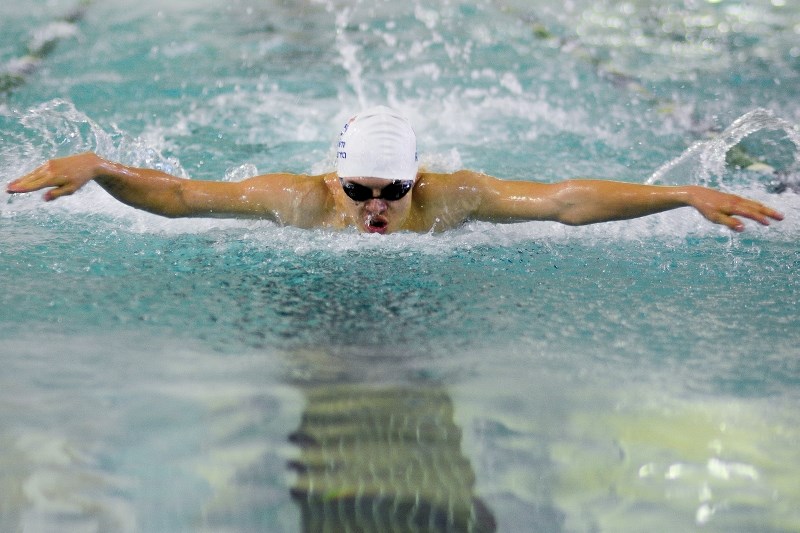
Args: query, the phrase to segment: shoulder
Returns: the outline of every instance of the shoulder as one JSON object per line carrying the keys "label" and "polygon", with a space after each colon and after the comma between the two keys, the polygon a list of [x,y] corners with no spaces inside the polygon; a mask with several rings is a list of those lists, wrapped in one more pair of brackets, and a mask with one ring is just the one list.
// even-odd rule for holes
{"label": "shoulder", "polygon": [[310,175],[283,173],[272,173],[252,177],[237,184],[243,194],[254,195],[268,195],[272,197],[296,198],[308,195],[319,197],[324,197],[329,193],[329,188],[326,184],[326,175]]}
{"label": "shoulder", "polygon": [[465,195],[477,193],[491,181],[497,179],[481,173],[469,170],[460,170],[452,173],[433,173],[425,172],[421,173],[415,185],[415,194],[426,195],[453,194],[463,194]]}
{"label": "shoulder", "polygon": [[253,177],[238,183],[239,190],[242,200],[252,205],[259,205],[265,210],[273,213],[274,218],[285,224],[307,227],[319,226],[319,220],[325,218],[332,205],[332,194],[327,182],[329,175],[310,175],[283,173],[273,173]]}
{"label": "shoulder", "polygon": [[465,169],[449,173],[422,173],[415,185],[414,193],[416,198],[431,204],[445,203],[450,208],[456,201],[462,208],[473,209],[481,202],[502,190],[504,185],[510,182],[479,172]]}
{"label": "shoulder", "polygon": [[462,170],[450,173],[440,173],[422,172],[414,186],[413,195],[416,218],[425,230],[445,230],[459,225],[470,219],[481,203],[485,188],[484,181],[492,178],[480,173],[468,170]]}
{"label": "shoulder", "polygon": [[286,173],[270,173],[256,176],[247,179],[240,182],[243,186],[258,187],[271,187],[275,186],[282,187],[287,187],[291,189],[315,187],[324,185],[326,175],[310,175]]}
{"label": "shoulder", "polygon": [[558,187],[553,185],[533,181],[511,180],[503,180],[483,173],[467,170],[446,174],[422,174],[415,190],[415,198],[423,215],[437,224],[441,221],[446,226],[451,227],[469,220],[479,220],[499,222],[510,222],[524,220],[544,219],[549,217]]}
{"label": "shoulder", "polygon": [[482,181],[486,179],[497,179],[482,173],[475,171],[466,169],[462,169],[457,171],[445,173],[421,172],[418,180],[418,184],[433,185],[447,185],[455,183],[461,183],[468,182],[470,183]]}

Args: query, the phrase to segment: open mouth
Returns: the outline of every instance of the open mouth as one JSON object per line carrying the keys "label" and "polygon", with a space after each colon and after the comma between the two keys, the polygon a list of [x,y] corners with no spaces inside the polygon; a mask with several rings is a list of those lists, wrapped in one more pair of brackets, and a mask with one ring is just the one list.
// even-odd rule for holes
{"label": "open mouth", "polygon": [[368,232],[373,233],[385,233],[388,225],[388,221],[385,217],[377,216],[368,217],[365,225]]}

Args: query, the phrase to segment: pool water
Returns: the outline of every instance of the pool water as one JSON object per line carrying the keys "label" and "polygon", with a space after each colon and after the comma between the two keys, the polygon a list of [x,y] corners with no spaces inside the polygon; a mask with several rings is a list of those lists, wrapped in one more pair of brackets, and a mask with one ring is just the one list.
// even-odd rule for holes
{"label": "pool water", "polygon": [[191,179],[234,180],[269,171],[320,172],[331,168],[335,135],[354,110],[385,102],[406,112],[416,127],[423,166],[436,170],[477,169],[502,178],[553,181],[578,176],[667,184],[704,184],[759,199],[785,213],[785,221],[733,234],[684,209],[636,220],[576,228],[547,223],[472,224],[440,234],[382,236],[280,227],[265,221],[163,219],[119,204],[93,184],[71,197],[45,204],[38,193],[12,197],[0,191],[0,531],[458,531],[633,532],[640,531],[787,532],[800,530],[800,320],[797,315],[800,292],[800,105],[800,5],[777,0],[737,1],[521,2],[250,1],[88,2],[37,0],[0,5],[0,182],[7,183],[48,158],[88,150],[129,164],[159,168]]}

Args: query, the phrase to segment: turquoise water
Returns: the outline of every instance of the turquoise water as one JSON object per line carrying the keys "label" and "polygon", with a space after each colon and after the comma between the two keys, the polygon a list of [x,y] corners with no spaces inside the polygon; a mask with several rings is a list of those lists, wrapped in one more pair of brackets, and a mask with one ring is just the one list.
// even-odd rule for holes
{"label": "turquoise water", "polygon": [[[162,168],[195,179],[237,179],[268,171],[318,172],[330,168],[334,137],[351,112],[367,105],[388,103],[408,113],[418,133],[422,163],[432,169],[475,168],[503,178],[553,181],[578,175],[652,183],[703,183],[760,199],[786,213],[786,221],[735,235],[684,209],[632,221],[573,228],[546,223],[472,224],[443,234],[375,236],[277,227],[260,221],[166,220],[122,206],[94,185],[55,203],[0,192],[0,495],[0,531],[266,531],[413,530],[448,522],[451,530],[544,531],[798,531],[800,452],[799,194],[800,8],[791,1],[721,2],[489,2],[249,2],[92,2],[73,23],[62,20],[77,4],[63,1],[6,2],[0,8],[0,73],[18,75],[0,98],[0,182],[5,183],[50,157],[91,149],[125,163]],[[748,170],[726,163],[725,155],[736,143],[749,157],[771,166]]]}

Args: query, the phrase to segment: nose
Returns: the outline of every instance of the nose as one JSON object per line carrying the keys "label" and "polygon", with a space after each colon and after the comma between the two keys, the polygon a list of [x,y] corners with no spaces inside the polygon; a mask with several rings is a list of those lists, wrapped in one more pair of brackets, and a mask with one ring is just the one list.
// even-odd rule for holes
{"label": "nose", "polygon": [[388,204],[385,200],[378,198],[373,198],[366,201],[365,205],[365,209],[371,213],[381,213],[385,212],[388,208]]}

